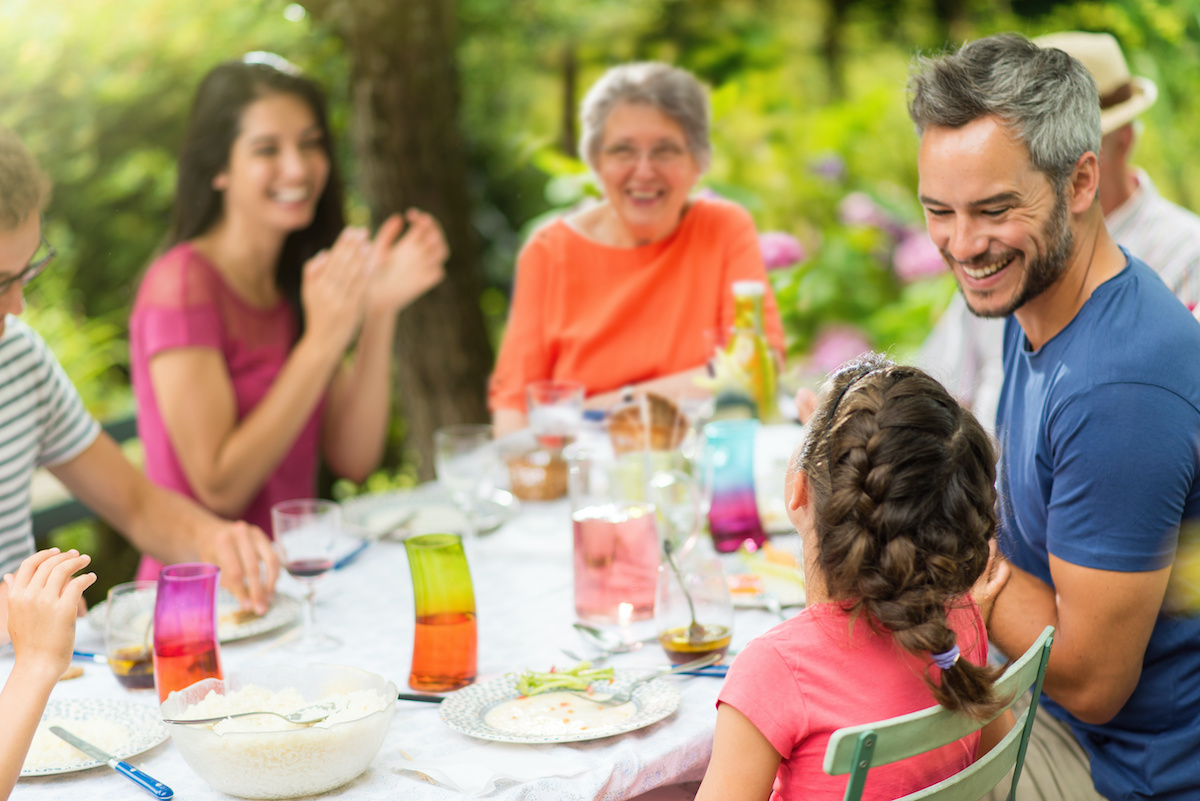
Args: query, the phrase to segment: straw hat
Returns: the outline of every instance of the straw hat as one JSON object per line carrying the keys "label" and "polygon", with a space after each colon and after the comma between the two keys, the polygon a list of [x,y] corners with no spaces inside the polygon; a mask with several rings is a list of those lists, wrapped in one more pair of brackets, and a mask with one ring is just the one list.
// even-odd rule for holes
{"label": "straw hat", "polygon": [[1039,47],[1060,49],[1081,62],[1092,75],[1097,84],[1100,96],[1102,133],[1107,134],[1131,121],[1155,102],[1158,88],[1149,79],[1131,75],[1117,40],[1110,34],[1072,31],[1046,35],[1033,40]]}

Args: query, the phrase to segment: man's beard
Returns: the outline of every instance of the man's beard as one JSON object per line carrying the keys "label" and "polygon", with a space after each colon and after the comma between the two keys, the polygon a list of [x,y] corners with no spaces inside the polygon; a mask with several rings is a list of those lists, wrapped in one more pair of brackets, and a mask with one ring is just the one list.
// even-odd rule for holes
{"label": "man's beard", "polygon": [[[1009,304],[998,309],[979,310],[972,306],[970,296],[965,292],[961,292],[970,311],[977,316],[987,318],[1002,318],[1010,315],[1053,285],[1066,271],[1074,244],[1073,233],[1070,228],[1066,189],[1058,192],[1054,208],[1043,230],[1043,237],[1047,248],[1046,252],[1026,260],[1024,279]],[[1018,251],[1012,250],[1000,259],[1010,259],[1020,255]],[[943,256],[954,262],[944,250]],[[995,261],[995,257],[987,256],[988,261]]]}

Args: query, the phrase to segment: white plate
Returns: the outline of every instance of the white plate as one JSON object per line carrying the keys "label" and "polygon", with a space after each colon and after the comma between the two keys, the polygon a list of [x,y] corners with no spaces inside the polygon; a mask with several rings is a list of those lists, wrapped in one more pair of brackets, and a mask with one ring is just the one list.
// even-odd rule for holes
{"label": "white plate", "polygon": [[[343,520],[364,530],[368,536],[377,538],[387,536],[398,539],[417,534],[448,532],[462,532],[466,522],[462,511],[457,507],[448,491],[436,483],[428,483],[412,490],[403,490],[355,497],[341,503]],[[497,489],[487,499],[482,499],[476,504],[474,516],[477,533],[486,534],[499,528],[514,517],[519,510],[519,502],[509,491]]]}
{"label": "white plate", "polygon": [[[440,706],[442,720],[450,727],[464,734],[481,739],[502,742],[532,744],[562,743],[584,741],[609,737],[643,728],[668,717],[678,709],[681,698],[678,686],[662,677],[641,685],[633,692],[633,701],[637,707],[636,714],[618,724],[595,728],[588,731],[557,735],[523,734],[499,730],[486,723],[484,718],[493,707],[519,697],[513,678],[506,676],[466,687],[447,696]],[[619,691],[637,679],[646,676],[646,671],[617,669],[612,690]]]}
{"label": "white plate", "polygon": [[[101,699],[73,699],[69,700],[49,700],[41,720],[77,721],[81,724],[101,720],[121,725],[128,731],[128,738],[118,747],[94,742],[121,761],[142,753],[165,741],[169,737],[157,707],[128,701]],[[79,761],[24,770],[20,773],[20,777],[44,776],[86,770],[106,764],[98,760],[81,756]],[[87,740],[87,734],[81,729],[73,732]],[[46,733],[50,738],[56,735]]]}
{"label": "white plate", "polygon": [[[293,596],[283,593],[276,592],[271,606],[264,615],[240,622],[233,616],[241,609],[233,595],[223,588],[219,591],[218,602],[218,640],[223,643],[244,639],[269,632],[294,622],[299,616],[301,608],[301,601]],[[90,609],[87,614],[87,621],[94,629],[103,634],[105,630],[107,610],[107,601],[102,601]]]}

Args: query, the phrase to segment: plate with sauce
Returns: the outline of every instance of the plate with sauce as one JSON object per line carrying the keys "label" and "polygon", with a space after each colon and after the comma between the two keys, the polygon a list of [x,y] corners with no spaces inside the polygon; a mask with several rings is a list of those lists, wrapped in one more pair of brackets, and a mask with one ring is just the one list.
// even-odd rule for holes
{"label": "plate with sauce", "polygon": [[[530,744],[563,743],[600,739],[638,730],[668,717],[678,709],[681,697],[677,684],[665,678],[656,679],[636,687],[631,703],[615,707],[606,707],[568,692],[549,692],[531,696],[519,696],[515,679],[505,676],[469,686],[447,696],[441,705],[441,717],[446,724],[463,734],[491,741]],[[619,690],[645,675],[645,671],[617,669],[613,685],[592,685],[599,698]]]}

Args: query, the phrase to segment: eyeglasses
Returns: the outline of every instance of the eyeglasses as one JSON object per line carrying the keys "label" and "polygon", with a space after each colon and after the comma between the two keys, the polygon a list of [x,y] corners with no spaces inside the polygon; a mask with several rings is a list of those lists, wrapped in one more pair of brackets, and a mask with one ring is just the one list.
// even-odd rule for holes
{"label": "eyeglasses", "polygon": [[43,271],[48,264],[57,256],[56,251],[42,234],[39,246],[33,257],[24,269],[19,274],[0,280],[0,297],[9,292],[12,287],[19,283],[23,286],[28,284]]}
{"label": "eyeglasses", "polygon": [[630,144],[622,143],[613,145],[603,149],[601,153],[604,157],[624,166],[639,163],[643,156],[648,156],[652,163],[659,166],[667,166],[673,164],[683,157],[687,151],[675,142],[664,142],[656,145],[648,151],[643,151]]}

